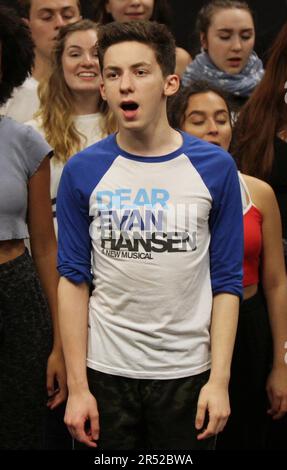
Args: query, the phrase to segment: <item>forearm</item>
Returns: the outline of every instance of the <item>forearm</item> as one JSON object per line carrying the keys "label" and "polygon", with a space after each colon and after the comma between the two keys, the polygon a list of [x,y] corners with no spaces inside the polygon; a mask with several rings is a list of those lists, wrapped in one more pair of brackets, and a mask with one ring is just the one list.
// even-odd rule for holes
{"label": "forearm", "polygon": [[230,369],[233,350],[237,327],[239,306],[239,298],[234,295],[222,293],[215,296],[213,300],[211,331],[211,367],[210,380],[227,386],[230,378]]}
{"label": "forearm", "polygon": [[31,246],[32,256],[40,279],[41,285],[46,296],[51,314],[53,327],[53,343],[55,349],[61,349],[61,344],[59,327],[57,299],[57,291],[59,280],[59,276],[57,270],[57,247],[56,240],[52,238],[47,239],[47,243],[41,243],[41,245],[32,241],[31,239]]}
{"label": "forearm", "polygon": [[277,285],[270,288],[264,288],[264,291],[267,303],[269,317],[273,341],[273,367],[282,366],[286,366],[284,359],[286,353],[287,333],[287,285],[286,278],[284,278],[284,282],[282,282]]}
{"label": "forearm", "polygon": [[61,276],[58,291],[59,319],[60,329],[67,372],[67,381],[70,394],[80,392],[88,388],[86,369],[87,343],[88,321],[88,310],[89,290],[88,285],[84,283],[77,285],[62,277]]}

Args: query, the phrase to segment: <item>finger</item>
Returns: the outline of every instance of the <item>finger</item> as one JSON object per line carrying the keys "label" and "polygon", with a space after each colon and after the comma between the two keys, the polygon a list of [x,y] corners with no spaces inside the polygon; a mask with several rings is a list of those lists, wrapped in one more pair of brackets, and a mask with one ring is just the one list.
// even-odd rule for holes
{"label": "finger", "polygon": [[277,414],[280,409],[281,399],[277,396],[273,395],[273,400],[272,398],[271,406],[268,411],[268,414],[273,415]]}
{"label": "finger", "polygon": [[206,410],[206,406],[203,404],[198,403],[196,416],[195,421],[195,428],[198,430],[202,429],[202,428],[204,424]]}
{"label": "finger", "polygon": [[287,412],[280,411],[280,412],[273,414],[272,419],[274,420],[278,420],[282,418],[285,414]]}
{"label": "finger", "polygon": [[51,406],[57,398],[57,397],[59,393],[59,389],[57,388],[56,390],[55,388],[52,394],[50,392],[50,396],[48,398],[47,405],[50,409],[51,407]]}
{"label": "finger", "polygon": [[100,429],[99,424],[99,416],[100,415],[96,414],[90,419],[90,428],[92,437],[94,440],[98,440],[99,438],[99,433]]}
{"label": "finger", "polygon": [[60,390],[57,394],[55,394],[52,398],[48,400],[48,405],[51,410],[55,409],[57,407],[66,400],[67,396],[65,392]]}
{"label": "finger", "polygon": [[84,444],[89,447],[97,447],[97,443],[95,442],[94,441],[90,433],[85,431],[83,424],[79,424],[79,425],[68,426],[68,428],[73,438]]}
{"label": "finger", "polygon": [[206,439],[216,434],[216,430],[218,425],[219,419],[214,417],[210,417],[209,422],[207,427],[202,433],[198,434],[197,439],[200,440]]}
{"label": "finger", "polygon": [[47,393],[49,397],[53,395],[55,392],[54,375],[49,373],[47,373],[46,383]]}
{"label": "finger", "polygon": [[268,398],[270,405],[272,404],[273,400],[273,395],[272,388],[267,387],[267,390],[266,388]]}
{"label": "finger", "polygon": [[280,400],[280,405],[278,410],[273,415],[273,419],[276,420],[281,419],[285,414],[287,410],[287,397],[286,399],[285,397]]}

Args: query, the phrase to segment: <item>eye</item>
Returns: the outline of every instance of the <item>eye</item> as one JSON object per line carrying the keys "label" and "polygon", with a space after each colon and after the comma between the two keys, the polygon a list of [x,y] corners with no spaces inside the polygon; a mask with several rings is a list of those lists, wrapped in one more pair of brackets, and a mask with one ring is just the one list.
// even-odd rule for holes
{"label": "eye", "polygon": [[78,52],[71,52],[69,55],[69,57],[79,57],[80,55],[80,53]]}
{"label": "eye", "polygon": [[253,36],[253,34],[247,34],[249,35],[245,34],[243,35],[241,35],[241,39],[246,41],[252,38]]}
{"label": "eye", "polygon": [[47,15],[43,15],[41,18],[41,20],[46,21],[47,21],[51,20],[53,16],[50,14],[45,14]]}
{"label": "eye", "polygon": [[147,71],[143,69],[140,69],[136,70],[136,75],[141,76],[145,76],[147,73]]}
{"label": "eye", "polygon": [[225,34],[224,36],[220,35],[219,38],[222,40],[229,40],[230,39],[230,35],[226,36]]}
{"label": "eye", "polygon": [[198,120],[194,121],[192,120],[190,121],[192,125],[194,125],[198,126],[203,125],[205,121],[203,120]]}
{"label": "eye", "polygon": [[108,72],[105,74],[106,78],[111,79],[116,79],[118,77],[118,73],[116,72]]}

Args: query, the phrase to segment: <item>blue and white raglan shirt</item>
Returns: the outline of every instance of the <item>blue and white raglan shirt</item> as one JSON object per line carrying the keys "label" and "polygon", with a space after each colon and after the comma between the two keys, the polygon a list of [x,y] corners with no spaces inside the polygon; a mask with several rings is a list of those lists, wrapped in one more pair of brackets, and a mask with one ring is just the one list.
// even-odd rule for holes
{"label": "blue and white raglan shirt", "polygon": [[89,320],[87,366],[101,372],[125,377],[151,379],[172,379],[198,374],[210,368],[210,322],[213,296],[220,293],[242,294],[243,231],[241,198],[236,167],[230,155],[218,147],[183,133],[183,146],[166,156],[146,157],[132,155],[119,148],[114,134],[87,148],[69,160],[64,169],[58,194],[57,213],[59,228],[59,252],[58,267],[60,274],[75,283],[92,282],[94,286],[89,305]]}

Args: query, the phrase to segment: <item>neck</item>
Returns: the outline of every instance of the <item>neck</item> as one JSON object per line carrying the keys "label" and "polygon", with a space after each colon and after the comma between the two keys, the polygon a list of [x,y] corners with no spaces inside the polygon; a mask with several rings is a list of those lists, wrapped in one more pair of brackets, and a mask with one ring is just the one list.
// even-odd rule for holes
{"label": "neck", "polygon": [[48,75],[50,71],[51,65],[51,63],[49,59],[41,55],[35,51],[35,62],[33,70],[32,75],[35,80],[40,81],[43,79],[47,78]]}
{"label": "neck", "polygon": [[182,144],[182,137],[175,129],[171,128],[166,117],[160,121],[155,128],[154,123],[153,123],[145,129],[137,130],[120,128],[119,132],[117,135],[117,143],[122,149],[132,154],[146,156],[159,156],[166,155],[178,149]]}
{"label": "neck", "polygon": [[76,115],[83,115],[94,114],[98,112],[99,110],[99,92],[95,91],[94,91],[90,93],[79,93],[73,92],[73,114]]}

